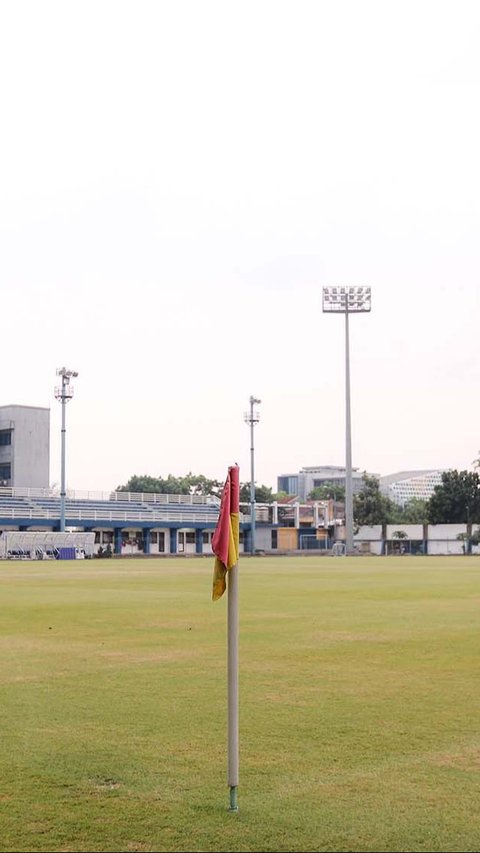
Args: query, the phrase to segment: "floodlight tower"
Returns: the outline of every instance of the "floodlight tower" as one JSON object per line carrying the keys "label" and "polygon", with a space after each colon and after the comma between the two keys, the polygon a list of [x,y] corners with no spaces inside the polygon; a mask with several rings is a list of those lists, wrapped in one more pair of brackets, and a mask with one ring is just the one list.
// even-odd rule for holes
{"label": "floodlight tower", "polygon": [[65,436],[66,432],[65,423],[65,408],[66,404],[73,396],[73,386],[70,385],[70,378],[79,376],[77,372],[62,367],[56,370],[56,374],[62,377],[62,385],[55,387],[55,398],[61,402],[62,406],[61,448],[61,507],[60,530],[65,532],[65,500],[66,496],[65,475]]}
{"label": "floodlight tower", "polygon": [[371,312],[371,287],[323,287],[323,312],[330,313],[343,313],[345,317],[345,383],[346,405],[346,471],[345,504],[346,550],[347,555],[353,553],[353,495],[352,472],[351,431],[350,379],[349,334],[349,314]]}
{"label": "floodlight tower", "polygon": [[250,494],[251,516],[251,553],[255,555],[255,524],[256,520],[255,515],[256,511],[255,506],[255,488],[254,465],[254,427],[260,421],[259,411],[254,409],[254,405],[262,403],[260,399],[250,396],[249,400],[250,404],[250,411],[245,413],[244,418],[245,422],[250,425],[251,449],[251,473]]}

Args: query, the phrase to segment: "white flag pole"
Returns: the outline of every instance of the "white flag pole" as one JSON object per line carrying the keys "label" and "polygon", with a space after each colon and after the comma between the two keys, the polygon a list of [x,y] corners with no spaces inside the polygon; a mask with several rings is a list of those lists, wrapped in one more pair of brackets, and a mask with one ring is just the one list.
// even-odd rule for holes
{"label": "white flag pole", "polygon": [[239,779],[239,703],[238,699],[239,641],[238,562],[227,572],[228,576],[228,784],[230,788],[230,812],[238,812],[237,791]]}

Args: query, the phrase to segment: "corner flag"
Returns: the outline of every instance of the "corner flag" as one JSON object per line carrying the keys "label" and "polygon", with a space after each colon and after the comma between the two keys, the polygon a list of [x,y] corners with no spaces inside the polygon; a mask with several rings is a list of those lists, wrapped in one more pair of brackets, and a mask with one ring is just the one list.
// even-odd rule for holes
{"label": "corner flag", "polygon": [[212,600],[216,601],[223,595],[226,589],[226,573],[238,562],[239,554],[239,494],[240,490],[239,477],[239,466],[230,466],[222,494],[220,510],[216,528],[212,540],[212,550],[216,556],[214,568]]}
{"label": "corner flag", "polygon": [[239,627],[238,585],[239,534],[239,499],[240,495],[239,466],[230,466],[223,490],[219,514],[215,531],[212,540],[212,549],[215,555],[212,597],[213,601],[218,600],[224,593],[227,587],[226,576],[228,572],[228,599],[227,603],[228,637],[228,701],[227,724],[228,746],[227,779],[230,790],[230,812],[238,812],[237,793],[239,777],[239,725],[238,702],[238,649]]}

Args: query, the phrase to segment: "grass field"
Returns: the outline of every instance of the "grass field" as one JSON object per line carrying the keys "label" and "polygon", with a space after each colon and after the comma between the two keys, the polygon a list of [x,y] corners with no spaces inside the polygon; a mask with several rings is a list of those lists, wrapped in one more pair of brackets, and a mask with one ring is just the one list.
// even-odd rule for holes
{"label": "grass field", "polygon": [[1,629],[0,851],[480,851],[480,558],[333,558],[311,557],[243,559],[240,565],[240,759],[239,814],[229,814],[226,768],[226,596],[214,604],[210,601],[213,560],[198,558],[0,564]]}

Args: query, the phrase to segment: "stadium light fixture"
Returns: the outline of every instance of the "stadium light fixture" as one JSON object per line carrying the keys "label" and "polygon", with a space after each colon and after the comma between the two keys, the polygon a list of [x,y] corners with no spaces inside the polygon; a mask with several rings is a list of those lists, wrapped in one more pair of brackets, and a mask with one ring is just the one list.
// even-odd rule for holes
{"label": "stadium light fixture", "polygon": [[62,405],[61,447],[61,489],[60,496],[61,500],[60,515],[60,531],[65,532],[65,502],[66,496],[65,473],[65,437],[66,433],[65,420],[65,408],[66,404],[73,396],[73,387],[70,383],[70,379],[78,376],[77,371],[68,370],[64,367],[56,369],[56,375],[61,377],[61,386],[55,387],[55,397]]}
{"label": "stadium light fixture", "polygon": [[346,539],[345,545],[347,554],[353,553],[353,491],[352,468],[351,433],[350,375],[349,336],[349,314],[366,313],[371,311],[371,287],[323,287],[323,313],[341,313],[345,315],[345,384],[346,406],[346,474],[345,497],[345,517]]}
{"label": "stadium light fixture", "polygon": [[260,418],[258,410],[254,409],[254,406],[261,403],[261,400],[251,395],[249,399],[250,405],[250,410],[244,414],[244,421],[250,425],[251,451],[251,470],[250,493],[251,521],[251,545],[250,550],[251,554],[255,554],[256,517],[255,496],[254,454],[254,427],[259,422]]}

